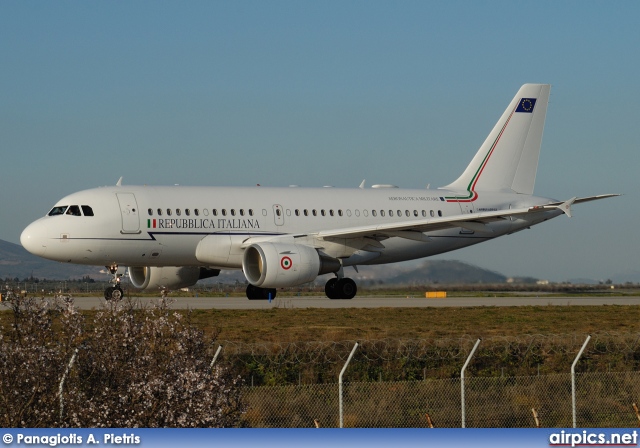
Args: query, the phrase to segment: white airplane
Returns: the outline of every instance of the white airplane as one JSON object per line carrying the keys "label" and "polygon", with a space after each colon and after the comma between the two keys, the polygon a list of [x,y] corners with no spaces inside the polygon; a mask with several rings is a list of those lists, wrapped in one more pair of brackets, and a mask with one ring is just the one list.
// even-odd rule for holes
{"label": "white airplane", "polygon": [[608,194],[560,201],[533,196],[533,191],[550,88],[548,84],[526,84],[521,87],[461,176],[449,185],[436,189],[400,189],[391,185],[354,188],[307,188],[143,186],[116,186],[91,189],[71,194],[58,201],[48,214],[29,225],[21,235],[21,243],[30,252],[41,257],[68,263],[106,266],[114,277],[115,286],[106,289],[105,299],[121,298],[119,266],[127,266],[131,283],[138,289],[157,288],[175,289],[193,285],[200,279],[216,276],[224,269],[242,269],[248,282],[246,294],[249,299],[275,298],[277,289],[307,283],[324,274],[336,274],[326,282],[325,293],[331,299],[352,299],[358,291],[355,282],[344,276],[344,267],[391,263],[420,258],[455,250],[519,231],[563,214],[571,216],[571,205],[618,195]]}

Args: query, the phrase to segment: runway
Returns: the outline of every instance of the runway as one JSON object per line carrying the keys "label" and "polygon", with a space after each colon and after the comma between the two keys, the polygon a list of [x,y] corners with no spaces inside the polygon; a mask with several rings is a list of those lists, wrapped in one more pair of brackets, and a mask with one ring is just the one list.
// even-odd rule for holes
{"label": "runway", "polygon": [[[251,301],[243,297],[180,297],[172,299],[169,307],[173,309],[233,309],[240,310],[277,308],[288,309],[321,308],[331,309],[342,308],[365,308],[398,307],[411,308],[440,307],[496,307],[519,306],[592,306],[615,305],[640,305],[640,296],[588,297],[554,297],[531,295],[533,296],[503,297],[450,297],[442,299],[427,299],[423,297],[357,297],[351,300],[331,300],[325,297],[287,297],[277,298],[271,302],[265,301]],[[104,299],[95,297],[74,297],[75,306],[80,309],[99,309],[107,303]],[[160,298],[135,297],[130,299],[134,304],[146,307],[158,302]]]}

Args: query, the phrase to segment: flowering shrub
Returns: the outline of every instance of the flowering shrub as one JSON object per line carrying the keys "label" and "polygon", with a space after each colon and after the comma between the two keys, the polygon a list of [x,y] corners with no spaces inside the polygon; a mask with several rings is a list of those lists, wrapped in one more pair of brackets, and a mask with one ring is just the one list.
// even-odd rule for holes
{"label": "flowering shrub", "polygon": [[14,317],[11,328],[0,328],[0,427],[231,427],[239,425],[243,409],[240,392],[240,380],[231,376],[226,368],[219,365],[210,368],[214,338],[207,338],[189,322],[189,317],[169,310],[165,300],[148,309],[140,309],[127,302],[109,303],[90,321],[77,312],[72,303],[28,298],[12,302],[11,306]]}

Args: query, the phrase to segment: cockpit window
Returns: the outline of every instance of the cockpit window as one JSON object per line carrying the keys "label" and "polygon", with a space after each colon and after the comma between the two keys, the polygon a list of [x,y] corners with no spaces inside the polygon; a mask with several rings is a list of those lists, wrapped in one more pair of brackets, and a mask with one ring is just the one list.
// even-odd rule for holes
{"label": "cockpit window", "polygon": [[67,215],[80,216],[82,216],[80,211],[80,207],[76,205],[72,205],[71,207],[70,205],[66,212]]}
{"label": "cockpit window", "polygon": [[83,205],[81,206],[84,216],[95,216],[91,207],[87,205]]}
{"label": "cockpit window", "polygon": [[48,214],[48,216],[53,216],[60,215],[64,214],[68,207],[67,205],[63,206],[57,206],[52,209]]}

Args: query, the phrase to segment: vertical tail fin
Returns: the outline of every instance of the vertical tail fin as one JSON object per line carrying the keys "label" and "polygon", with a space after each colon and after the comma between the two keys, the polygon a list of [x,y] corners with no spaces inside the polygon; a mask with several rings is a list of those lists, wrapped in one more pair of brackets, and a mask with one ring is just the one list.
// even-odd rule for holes
{"label": "vertical tail fin", "polygon": [[448,198],[463,201],[473,201],[477,196],[476,191],[508,191],[532,195],[534,186],[548,101],[550,92],[550,84],[525,84],[519,90],[469,165],[457,180],[442,188],[461,192],[460,196]]}

